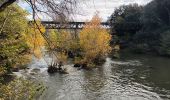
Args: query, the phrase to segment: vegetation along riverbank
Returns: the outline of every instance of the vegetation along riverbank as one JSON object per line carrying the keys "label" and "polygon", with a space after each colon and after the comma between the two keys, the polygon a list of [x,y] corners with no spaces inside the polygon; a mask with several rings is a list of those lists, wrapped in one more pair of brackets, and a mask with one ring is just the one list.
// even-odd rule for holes
{"label": "vegetation along riverbank", "polygon": [[[75,22],[73,17],[75,13],[79,13],[76,10],[82,2],[74,0],[19,0],[1,0],[0,3],[0,100],[30,100],[39,99],[44,91],[49,90],[44,86],[48,85],[51,90],[51,87],[55,88],[55,86],[49,86],[46,77],[51,78],[56,75],[63,81],[63,77],[70,79],[73,75],[69,77],[61,75],[69,75],[68,66],[72,70],[76,70],[75,74],[79,76],[80,80],[88,79],[81,83],[82,84],[95,84],[98,89],[97,84],[99,80],[99,86],[104,87],[106,83],[100,81],[100,75],[102,76],[102,80],[106,80],[105,78],[112,79],[114,78],[115,84],[124,82],[116,82],[119,81],[124,81],[122,78],[115,74],[118,78],[114,77],[114,73],[118,73],[120,75],[125,72],[129,80],[134,82],[132,87],[136,87],[134,81],[137,83],[142,80],[149,81],[145,80],[146,76],[153,75],[154,77],[158,67],[165,66],[163,63],[154,69],[152,64],[147,65],[148,58],[137,58],[137,60],[132,59],[132,63],[128,57],[128,61],[122,60],[127,57],[122,55],[134,55],[132,53],[153,55],[165,57],[165,63],[170,56],[170,0],[153,0],[145,5],[140,5],[136,3],[132,4],[124,5],[114,8],[113,13],[106,19],[108,20],[104,22],[101,15],[102,12],[96,11],[88,21],[79,21]],[[42,59],[45,63],[45,75],[43,71],[44,79],[42,83],[36,80],[40,77],[29,78],[22,75],[19,77],[13,73],[23,70],[27,73],[29,71],[30,67],[34,61],[41,63]],[[169,89],[168,84],[169,81],[167,75],[164,80],[159,83],[166,81],[165,85],[167,90]],[[32,75],[41,71],[42,66],[37,68],[37,64]],[[134,70],[140,73],[140,80],[137,80],[138,76],[136,73],[132,80],[131,78],[134,74]],[[95,76],[99,74],[98,79],[93,83],[92,79],[87,78]],[[140,86],[147,85],[142,82]],[[120,70],[119,68],[124,68],[127,70]],[[161,78],[165,75],[161,73]],[[113,82],[107,80],[109,84]],[[120,72],[114,72],[113,69],[118,71]],[[162,62],[164,58],[160,58]],[[145,76],[141,76],[143,72]],[[22,6],[29,6],[25,8]],[[158,57],[155,61],[160,59]],[[167,73],[164,68],[163,71]],[[146,82],[150,85],[152,83]],[[106,69],[109,68],[110,72]],[[149,57],[153,59],[155,57]],[[142,67],[140,68],[134,68],[136,67]],[[111,73],[110,77],[108,73]],[[146,66],[142,63],[143,61]],[[89,94],[95,93],[93,92]]]}

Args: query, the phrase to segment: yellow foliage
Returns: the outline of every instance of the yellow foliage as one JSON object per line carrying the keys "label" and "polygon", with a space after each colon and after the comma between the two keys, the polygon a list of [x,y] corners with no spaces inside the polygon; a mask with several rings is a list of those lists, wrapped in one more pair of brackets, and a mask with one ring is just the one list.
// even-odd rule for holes
{"label": "yellow foliage", "polygon": [[52,46],[51,49],[54,48],[58,47],[59,46],[57,33],[56,32],[55,30],[49,30],[49,32],[48,37],[51,42],[52,42]]}
{"label": "yellow foliage", "polygon": [[84,60],[89,62],[90,61],[94,60],[97,57],[102,57],[104,56],[111,51],[111,47],[109,45],[111,38],[111,36],[105,28],[102,28],[100,24],[101,20],[98,16],[99,15],[95,15],[92,19],[90,23],[86,23],[85,27],[83,29],[80,33],[80,46],[84,53]]}
{"label": "yellow foliage", "polygon": [[58,61],[63,61],[61,62],[66,63],[67,59],[67,54],[66,52],[70,50],[74,50],[72,49],[76,48],[77,44],[75,43],[78,43],[74,40],[73,39],[71,33],[65,30],[60,31],[50,30],[49,33],[49,39],[52,43],[53,47],[53,49],[58,49],[58,51],[54,51],[57,53],[57,57]]}
{"label": "yellow foliage", "polygon": [[71,33],[66,31],[60,31],[58,32],[53,30],[49,32],[49,38],[53,44],[55,49],[57,49],[58,50],[57,57],[59,61],[63,61],[64,63],[67,59],[67,56],[64,52],[72,51],[73,53],[77,53],[81,55],[83,57],[77,58],[79,57],[75,58],[75,62],[84,63],[92,63],[96,58],[99,59],[107,55],[111,50],[110,44],[111,36],[105,28],[102,28],[101,24],[100,26],[101,19],[97,16],[99,15],[95,15],[91,21],[92,22],[86,23],[86,24],[82,31],[80,33],[78,38],[73,38]]}
{"label": "yellow foliage", "polygon": [[71,36],[70,33],[69,33],[66,31],[62,31],[59,35],[59,41],[58,39],[59,45],[59,47],[67,50],[69,49],[69,45],[71,40]]}
{"label": "yellow foliage", "polygon": [[26,80],[21,78],[19,79],[15,79],[8,83],[9,84],[4,84],[0,85],[0,100],[35,100],[36,98],[37,97],[43,92],[45,88],[44,87],[42,84],[38,84],[32,81]]}
{"label": "yellow foliage", "polygon": [[45,33],[45,29],[42,24],[38,21],[36,22],[38,25],[38,26],[34,23],[29,26],[27,33],[24,34],[26,41],[28,45],[31,49],[31,50],[37,58],[40,58],[42,56],[41,49],[45,44],[46,43],[42,34],[43,33],[44,34]]}
{"label": "yellow foliage", "polygon": [[6,73],[6,69],[4,67],[0,66],[0,76],[5,74]]}
{"label": "yellow foliage", "polygon": [[59,48],[63,50],[68,50],[69,49],[72,42],[71,43],[72,39],[71,34],[69,32],[65,31],[55,32],[57,31],[51,30],[49,33],[49,38],[51,41],[54,47],[55,48]]}

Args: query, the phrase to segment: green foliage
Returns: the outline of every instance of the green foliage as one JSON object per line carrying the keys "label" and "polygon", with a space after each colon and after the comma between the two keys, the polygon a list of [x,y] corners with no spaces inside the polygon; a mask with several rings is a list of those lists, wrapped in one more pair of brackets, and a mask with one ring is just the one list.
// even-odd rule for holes
{"label": "green foliage", "polygon": [[35,100],[37,96],[38,97],[43,92],[45,88],[44,87],[42,84],[39,84],[36,82],[31,81],[20,78],[21,79],[16,79],[12,81],[7,84],[0,84],[0,100]]}
{"label": "green foliage", "polygon": [[23,36],[23,32],[24,34],[26,31],[27,26],[28,28],[26,17],[27,13],[18,6],[15,4],[12,5],[8,7],[2,12],[0,12],[0,27],[1,25],[0,32],[0,75],[10,71],[13,66],[13,68],[15,67],[24,65],[28,60],[29,62],[29,56],[28,52],[29,48],[27,45]]}
{"label": "green foliage", "polygon": [[[119,40],[130,44],[133,44],[129,47],[133,49],[133,51],[140,53],[152,52],[157,53],[161,55],[164,55],[169,56],[169,38],[170,32],[169,34],[170,18],[170,1],[168,0],[154,0],[150,2],[150,3],[143,7],[136,4],[131,5],[121,6],[114,11],[109,20],[112,25],[113,23],[114,27],[113,26],[112,31],[116,30],[117,34],[118,37],[119,35]],[[131,21],[137,23],[135,24],[140,26],[140,27],[136,29],[138,30],[128,31],[135,27],[130,25]]]}
{"label": "green foliage", "polygon": [[[129,33],[132,35],[136,33],[141,27],[140,20],[141,14],[142,16],[143,6],[139,6],[138,4],[131,4],[129,5],[124,5],[117,8],[116,8],[114,12],[110,17],[108,21],[109,21],[111,25],[114,25],[114,27],[112,27],[112,31],[113,33],[115,29],[117,34],[119,36],[125,35]],[[132,29],[137,26],[138,26],[139,27],[135,29],[137,30]]]}
{"label": "green foliage", "polygon": [[168,30],[166,31],[162,33],[161,32],[160,40],[158,48],[158,50],[157,50],[160,55],[169,56],[170,56],[170,30]]}
{"label": "green foliage", "polygon": [[168,49],[169,44],[169,40],[170,32],[169,34],[170,18],[170,1],[168,0],[164,0],[160,1],[158,0],[154,0],[148,4],[144,7],[143,15],[141,18],[141,23],[143,24],[143,28],[138,32],[137,33],[133,38],[133,45],[135,45],[134,48],[144,52],[151,51],[159,54],[160,55],[164,55],[169,56],[169,47]]}
{"label": "green foliage", "polygon": [[153,31],[159,28],[165,27],[170,25],[170,1],[168,0],[161,0],[163,1],[157,0],[153,0],[153,1],[146,5],[144,8],[143,16],[141,17],[141,21],[143,24],[143,30],[149,32]]}
{"label": "green foliage", "polygon": [[[48,37],[49,39],[52,43],[52,47],[50,48],[48,48],[50,52],[55,52],[57,55],[57,59],[58,61],[62,61],[63,63],[65,62],[66,64],[68,56],[68,52],[72,51],[70,52],[74,53],[72,52],[76,53],[76,51],[79,47],[78,43],[78,39],[76,39],[78,38],[74,39],[72,33],[65,30],[58,31],[54,30],[49,30],[48,35],[50,36]],[[49,49],[53,48],[52,49],[52,50]]]}

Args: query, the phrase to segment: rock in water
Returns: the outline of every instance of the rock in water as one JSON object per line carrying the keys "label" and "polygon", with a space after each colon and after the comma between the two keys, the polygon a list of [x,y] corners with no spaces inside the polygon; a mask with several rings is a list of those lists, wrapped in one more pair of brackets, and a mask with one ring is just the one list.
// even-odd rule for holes
{"label": "rock in water", "polygon": [[68,74],[66,67],[65,69],[64,69],[60,67],[59,68],[50,66],[50,68],[49,66],[47,72],[53,74],[54,73],[58,73],[56,72],[63,74]]}
{"label": "rock in water", "polygon": [[54,67],[50,67],[52,66],[48,67],[47,73],[48,72],[49,73],[53,73],[58,72],[58,68]]}
{"label": "rock in water", "polygon": [[76,63],[75,65],[74,63],[74,67],[81,67],[81,64]]}
{"label": "rock in water", "polygon": [[13,68],[12,71],[15,72],[19,72],[19,68]]}
{"label": "rock in water", "polygon": [[35,68],[31,70],[31,72],[35,72],[36,73],[40,72],[40,69],[39,68]]}
{"label": "rock in water", "polygon": [[67,71],[66,67],[65,69],[58,71],[62,74],[69,74]]}

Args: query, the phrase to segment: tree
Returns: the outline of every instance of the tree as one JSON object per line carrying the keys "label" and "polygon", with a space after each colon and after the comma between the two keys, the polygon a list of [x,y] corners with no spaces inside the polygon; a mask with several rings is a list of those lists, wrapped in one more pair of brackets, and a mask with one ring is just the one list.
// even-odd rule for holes
{"label": "tree", "polygon": [[169,37],[170,33],[169,35],[170,17],[170,1],[168,0],[161,0],[163,1],[158,0],[154,0],[148,4],[144,7],[143,15],[141,17],[141,22],[143,26],[141,30],[134,35],[133,40],[134,48],[138,48],[136,49],[141,50],[144,52],[151,51],[156,53],[159,54],[168,56],[169,54],[169,50],[168,45],[169,47],[169,40],[168,42]]}
{"label": "tree", "polygon": [[[38,24],[38,28],[37,26],[34,22],[29,25],[26,32],[24,32],[26,33],[22,35],[24,36],[26,42],[30,49],[33,55],[34,53],[35,57],[40,58],[42,57],[42,52],[44,51],[40,50],[44,47],[42,46],[45,46],[46,42],[41,33],[42,31],[43,35],[45,33],[45,29],[43,25],[38,21],[35,22]],[[40,28],[40,32],[39,30]]]}
{"label": "tree", "polygon": [[[61,22],[61,18],[63,21],[68,18],[65,17],[73,13],[73,11],[77,3],[77,1],[75,0],[22,0],[25,2],[29,4],[30,6],[31,9],[32,7],[33,14],[33,18],[34,20],[35,16],[38,16],[38,13],[44,14],[49,17],[50,17],[54,20],[59,19]],[[18,0],[2,0],[0,3],[0,11],[2,11],[10,5],[17,1]]]}
{"label": "tree", "polygon": [[80,38],[79,36],[80,42],[80,47],[83,53],[83,61],[84,63],[88,63],[88,64],[92,63],[96,60],[101,59],[110,52],[111,48],[109,45],[111,38],[111,36],[106,29],[102,28],[100,25],[101,20],[97,14],[96,14],[89,23],[86,23],[86,24],[80,33]]}
{"label": "tree", "polygon": [[[115,9],[115,10],[108,20],[113,27],[112,28],[112,33],[115,29],[116,31],[118,36],[125,35],[127,33],[129,33],[133,35],[134,34],[141,28],[140,18],[142,14],[143,10],[143,6],[141,6],[137,4],[131,4],[129,5],[123,5]],[[132,29],[135,27],[136,27],[136,29]]]}
{"label": "tree", "polygon": [[[1,28],[0,35],[0,67],[2,71],[2,69],[6,70],[1,72],[9,72],[11,71],[11,67],[14,68],[24,65],[25,63],[29,61],[30,57],[29,56],[29,48],[24,39],[23,34],[25,33],[28,26],[26,17],[27,13],[18,6],[15,4],[8,7],[2,12],[0,12],[0,24]],[[5,74],[3,73],[1,73],[0,71],[1,74]]]}
{"label": "tree", "polygon": [[15,0],[4,0],[0,1],[1,6],[0,4],[0,11],[4,10],[5,8],[15,2],[17,1]]}
{"label": "tree", "polygon": [[165,26],[169,26],[170,24],[170,6],[169,8],[170,4],[170,1],[168,0],[162,0],[161,2],[158,0],[154,0],[145,6],[143,15],[141,19],[141,21],[143,24],[143,30],[148,31],[152,31],[158,28],[165,27]]}
{"label": "tree", "polygon": [[[68,56],[69,57],[70,57],[69,55],[70,51],[73,55],[73,53],[77,53],[76,50],[79,49],[78,39],[73,38],[72,34],[70,34],[72,33],[65,30],[58,31],[54,30],[50,30],[48,35],[49,35],[48,39],[51,40],[52,44],[53,44],[53,48],[52,50],[57,53],[57,58],[59,61],[66,62]],[[49,47],[48,50],[50,50]]]}
{"label": "tree", "polygon": [[170,31],[168,28],[168,30],[162,33],[161,34],[159,41],[160,41],[159,44],[159,48],[158,46],[157,50],[160,55],[167,56],[169,56],[170,58]]}
{"label": "tree", "polygon": [[[70,16],[68,15],[73,14],[74,11],[73,11],[76,6],[77,3],[76,0],[24,0],[25,2],[29,4],[31,9],[32,9],[32,14],[33,20],[35,24],[37,27],[37,28],[45,40],[48,44],[48,46],[52,51],[53,47],[53,44],[44,33],[45,32],[42,32],[40,28],[38,27],[40,27],[36,21],[36,18],[38,18],[38,14],[42,14],[51,18],[51,19],[59,21],[64,23],[65,22],[69,19],[65,16]],[[2,11],[10,5],[16,1],[17,0],[4,0],[0,2],[1,3],[0,7],[0,11]],[[52,52],[53,55],[56,56],[58,56],[54,53],[56,52]]]}
{"label": "tree", "polygon": [[143,12],[143,6],[141,6],[137,4],[132,4],[128,5],[123,5],[115,9],[115,10],[112,14],[108,20],[108,21],[112,27],[111,28],[112,39],[111,42],[112,45],[117,45],[119,44],[121,48],[125,48],[129,46],[130,43],[133,39],[133,37],[136,33],[137,32],[142,28],[142,24],[140,20],[141,17]]}

